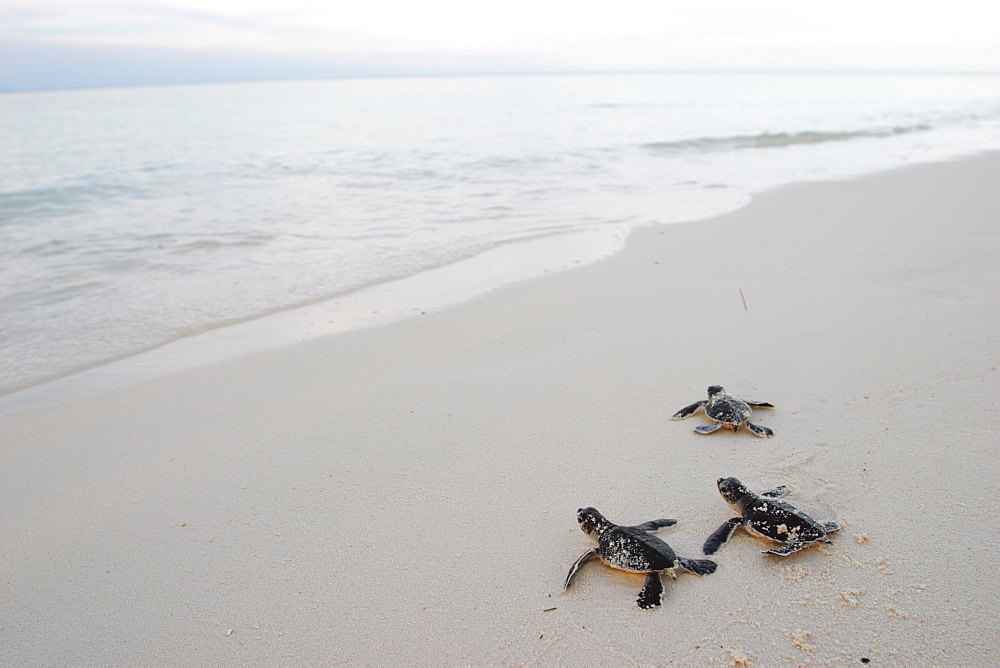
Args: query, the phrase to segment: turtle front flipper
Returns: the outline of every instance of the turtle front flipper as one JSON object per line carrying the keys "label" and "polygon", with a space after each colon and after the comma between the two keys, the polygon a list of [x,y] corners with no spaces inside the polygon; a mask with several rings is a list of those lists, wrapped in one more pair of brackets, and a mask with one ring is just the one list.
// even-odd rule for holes
{"label": "turtle front flipper", "polygon": [[771,408],[775,408],[775,406],[769,402],[746,400],[745,398],[743,401],[749,405],[757,407]]}
{"label": "turtle front flipper", "polygon": [[781,547],[771,550],[764,551],[765,554],[772,554],[780,556],[788,556],[801,550],[811,544],[807,542],[795,542],[791,543],[788,543]]}
{"label": "turtle front flipper", "polygon": [[781,485],[774,489],[766,491],[761,493],[761,496],[770,498],[779,499],[786,495],[788,493],[788,489],[786,485]]}
{"label": "turtle front flipper", "polygon": [[569,571],[564,584],[564,592],[569,588],[572,579],[581,566],[590,559],[597,555],[598,551],[597,548],[590,549],[574,562]]}
{"label": "turtle front flipper", "polygon": [[704,425],[695,427],[695,431],[702,434],[710,434],[716,431],[721,428],[724,424],[716,422],[710,425]]}
{"label": "turtle front flipper", "polygon": [[642,609],[650,609],[660,606],[663,592],[663,585],[660,571],[651,571],[646,574],[644,586],[636,601],[638,606]]}
{"label": "turtle front flipper", "polygon": [[706,555],[711,555],[716,553],[720,547],[728,541],[735,530],[743,521],[743,517],[734,517],[723,524],[714,532],[709,537],[703,545],[702,552]]}
{"label": "turtle front flipper", "polygon": [[707,400],[701,400],[683,408],[675,413],[671,418],[673,420],[677,420],[684,419],[692,415],[700,408],[707,404]]}
{"label": "turtle front flipper", "polygon": [[836,522],[830,521],[822,524],[823,529],[827,533],[831,533],[839,531],[842,527]]}
{"label": "turtle front flipper", "polygon": [[761,438],[769,438],[773,436],[774,432],[769,428],[753,424],[754,423],[747,422],[746,425],[751,432],[755,435]]}
{"label": "turtle front flipper", "polygon": [[689,572],[698,575],[708,575],[714,573],[717,568],[717,563],[711,560],[705,559],[689,559],[677,557],[677,565]]}
{"label": "turtle front flipper", "polygon": [[643,523],[632,527],[635,530],[647,533],[658,531],[659,529],[675,525],[678,521],[674,519],[659,519]]}

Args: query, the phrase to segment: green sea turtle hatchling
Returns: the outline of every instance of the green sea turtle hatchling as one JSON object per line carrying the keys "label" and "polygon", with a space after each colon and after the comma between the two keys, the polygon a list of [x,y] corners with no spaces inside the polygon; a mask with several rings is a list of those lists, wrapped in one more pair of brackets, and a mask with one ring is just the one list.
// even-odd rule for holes
{"label": "green sea turtle hatchling", "polygon": [[569,588],[572,579],[580,566],[596,555],[609,566],[626,571],[646,574],[644,586],[637,599],[638,606],[644,610],[660,606],[663,589],[661,576],[664,571],[676,578],[675,571],[677,567],[698,575],[709,575],[717,569],[717,563],[706,559],[687,559],[676,556],[670,545],[650,533],[677,523],[672,519],[657,519],[635,526],[622,526],[612,523],[593,507],[578,509],[577,518],[583,531],[598,540],[598,546],[587,551],[573,564],[565,580],[564,591]]}
{"label": "green sea turtle hatchling", "polygon": [[687,418],[694,414],[698,409],[704,407],[705,414],[713,420],[713,424],[696,427],[695,431],[702,434],[710,434],[724,426],[730,426],[735,433],[742,426],[746,426],[752,433],[761,438],[770,438],[775,433],[769,428],[750,423],[752,412],[750,406],[774,408],[771,403],[765,402],[744,400],[726,392],[722,386],[713,385],[707,388],[708,399],[696,402],[676,412],[670,419],[679,420]]}
{"label": "green sea turtle hatchling", "polygon": [[731,477],[717,480],[718,489],[725,500],[739,512],[740,516],[730,519],[716,530],[705,542],[702,550],[705,555],[712,555],[727,542],[737,527],[742,525],[749,533],[782,543],[782,547],[764,552],[785,557],[817,542],[830,543],[828,535],[842,528],[835,522],[818,522],[805,513],[780,499],[788,492],[784,485],[757,495],[736,479]]}

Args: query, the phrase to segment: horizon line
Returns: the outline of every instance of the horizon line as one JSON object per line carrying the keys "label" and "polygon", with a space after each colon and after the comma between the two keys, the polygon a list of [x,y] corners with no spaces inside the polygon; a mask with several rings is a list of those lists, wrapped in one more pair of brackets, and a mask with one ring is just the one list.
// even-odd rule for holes
{"label": "horizon line", "polygon": [[332,74],[328,76],[293,76],[221,79],[214,81],[189,81],[134,83],[95,85],[7,88],[0,89],[0,94],[32,93],[161,87],[230,85],[293,82],[308,82],[371,79],[466,78],[500,76],[576,76],[611,75],[674,74],[725,75],[773,75],[846,76],[958,76],[993,77],[1000,76],[1000,71],[970,70],[874,69],[831,69],[817,68],[807,69],[761,68],[746,69],[730,68],[692,68],[660,69],[589,70],[485,70],[478,72],[453,72],[443,71],[379,73],[365,72],[354,74]]}

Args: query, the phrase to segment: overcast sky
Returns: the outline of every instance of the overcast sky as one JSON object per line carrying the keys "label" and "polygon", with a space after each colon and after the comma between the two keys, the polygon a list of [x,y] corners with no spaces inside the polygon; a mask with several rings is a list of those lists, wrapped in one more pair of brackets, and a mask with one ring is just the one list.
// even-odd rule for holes
{"label": "overcast sky", "polygon": [[841,0],[835,3],[813,3],[803,0],[622,0],[599,2],[584,0],[505,0],[499,3],[470,0],[161,0],[0,0],[0,89],[18,89],[364,75],[477,72],[705,69],[1000,71],[1000,4],[986,0],[937,2],[892,2]]}

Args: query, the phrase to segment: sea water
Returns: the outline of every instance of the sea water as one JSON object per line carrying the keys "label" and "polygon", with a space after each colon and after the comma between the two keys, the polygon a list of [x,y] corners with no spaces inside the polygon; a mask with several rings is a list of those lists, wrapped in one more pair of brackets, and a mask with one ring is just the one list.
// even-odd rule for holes
{"label": "sea water", "polygon": [[[507,282],[592,261],[615,251],[634,226],[694,220],[736,209],[761,190],[802,180],[834,179],[1000,147],[1000,76],[682,73],[352,79],[11,93],[0,95],[0,394],[171,345],[187,361],[360,326],[473,297]],[[216,337],[216,346],[197,343],[221,331],[243,332]],[[230,326],[255,321],[256,328]]]}

